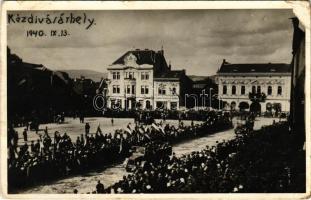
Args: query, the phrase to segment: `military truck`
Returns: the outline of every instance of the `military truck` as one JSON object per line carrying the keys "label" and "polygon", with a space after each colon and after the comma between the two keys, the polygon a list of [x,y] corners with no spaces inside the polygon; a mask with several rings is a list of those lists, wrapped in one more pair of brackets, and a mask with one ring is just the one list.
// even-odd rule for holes
{"label": "military truck", "polygon": [[156,162],[163,158],[172,154],[172,146],[170,145],[166,142],[150,142],[143,146],[133,146],[131,150],[132,151],[132,155],[125,161],[126,169],[128,172],[132,172],[135,168],[143,166],[145,162]]}

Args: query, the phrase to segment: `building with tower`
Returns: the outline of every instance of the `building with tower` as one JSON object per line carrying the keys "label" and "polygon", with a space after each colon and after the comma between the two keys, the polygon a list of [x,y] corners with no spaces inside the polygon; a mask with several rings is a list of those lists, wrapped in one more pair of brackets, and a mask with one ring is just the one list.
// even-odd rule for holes
{"label": "building with tower", "polygon": [[113,109],[124,109],[128,110],[133,109],[145,109],[149,110],[160,109],[178,109],[182,106],[184,106],[184,94],[191,89],[191,80],[186,75],[185,70],[172,70],[170,64],[168,65],[164,56],[164,50],[157,51],[146,49],[142,50],[136,49],[127,52],[111,64],[108,68],[108,80],[107,107]]}

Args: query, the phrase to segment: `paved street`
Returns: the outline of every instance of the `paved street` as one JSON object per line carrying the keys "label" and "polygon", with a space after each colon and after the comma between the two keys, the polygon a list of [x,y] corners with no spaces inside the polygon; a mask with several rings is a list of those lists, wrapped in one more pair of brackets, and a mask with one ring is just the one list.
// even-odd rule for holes
{"label": "paved street", "polygon": [[[72,193],[74,188],[78,189],[79,193],[85,193],[90,192],[94,190],[98,179],[100,180],[106,187],[120,180],[123,176],[128,174],[122,164],[118,164],[116,165],[112,165],[101,171],[95,171],[91,172],[81,175],[66,178],[53,182],[51,182],[45,185],[38,186],[28,189],[21,191],[17,191],[20,193],[42,193],[46,194],[50,193]],[[229,140],[234,138],[234,129],[223,131],[215,134],[181,143],[173,146],[173,150],[176,154],[178,156],[202,149],[207,145],[212,146],[217,142],[215,141]],[[133,121],[130,119],[119,119],[115,120],[115,126],[111,128],[110,119],[102,118],[87,118],[86,122],[89,122],[92,128],[91,130],[96,130],[95,127],[100,121],[102,128],[106,131],[111,131],[116,128],[125,127],[128,123]],[[66,124],[57,125],[53,124],[49,124],[50,131],[60,130],[58,131],[64,130],[71,136],[76,136],[80,134],[84,131],[84,126],[73,120],[70,123]],[[255,122],[255,129],[259,129],[264,125],[272,124],[274,118],[257,118]],[[167,123],[174,124],[178,124],[178,121],[174,120],[167,120]],[[233,119],[233,123],[236,124],[237,120]],[[190,124],[190,121],[186,121],[185,124]],[[33,136],[36,137],[35,132]],[[279,119],[274,119],[277,121]]]}
{"label": "paved street", "polygon": [[[48,132],[51,137],[54,137],[54,132],[58,130],[61,135],[66,132],[70,136],[73,141],[75,141],[77,137],[85,133],[85,124],[79,122],[78,118],[75,119],[71,118],[65,118],[65,123],[61,124],[52,123],[46,124],[41,124],[39,127],[40,131],[36,135],[35,131],[28,131],[28,142],[30,145],[30,141],[39,139],[39,134],[44,134],[45,127],[48,127]],[[114,118],[114,125],[111,124],[111,118],[97,117],[90,118],[85,118],[85,123],[89,123],[91,128],[90,129],[90,133],[95,133],[97,129],[98,125],[100,125],[101,129],[105,134],[110,133],[114,134],[114,130],[124,128],[130,123],[134,126],[134,119],[126,118]],[[19,135],[19,139],[18,144],[24,144],[23,135],[23,131],[25,127],[15,128]],[[166,120],[166,123],[173,125],[178,125],[178,120]],[[191,121],[187,120],[182,122],[186,125],[190,125]],[[161,120],[156,120],[157,123]],[[196,124],[197,122],[193,122]]]}

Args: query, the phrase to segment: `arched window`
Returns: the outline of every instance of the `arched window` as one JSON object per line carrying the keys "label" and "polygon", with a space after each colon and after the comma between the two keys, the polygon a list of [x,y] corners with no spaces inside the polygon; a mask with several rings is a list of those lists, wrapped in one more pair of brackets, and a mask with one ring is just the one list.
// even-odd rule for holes
{"label": "arched window", "polygon": [[249,104],[246,102],[240,102],[239,106],[240,110],[250,109],[249,108]]}
{"label": "arched window", "polygon": [[280,86],[278,86],[277,94],[280,95],[282,95],[282,87]]}
{"label": "arched window", "polygon": [[252,86],[252,93],[256,93],[256,86]]}
{"label": "arched window", "polygon": [[272,109],[272,104],[268,102],[266,105],[266,110],[270,112]]}
{"label": "arched window", "polygon": [[241,95],[245,95],[245,86],[243,86],[245,85],[241,86]]}
{"label": "arched window", "polygon": [[236,93],[236,86],[234,84],[232,87],[232,95],[235,95]]}
{"label": "arched window", "polygon": [[236,102],[232,101],[234,102],[231,102],[231,110],[235,110],[236,108]]}
{"label": "arched window", "polygon": [[257,86],[257,93],[261,93],[261,86]]}
{"label": "arched window", "polygon": [[272,95],[272,86],[268,86],[268,90],[267,93],[268,95]]}
{"label": "arched window", "polygon": [[226,95],[227,93],[227,86],[225,84],[223,87],[223,94]]}

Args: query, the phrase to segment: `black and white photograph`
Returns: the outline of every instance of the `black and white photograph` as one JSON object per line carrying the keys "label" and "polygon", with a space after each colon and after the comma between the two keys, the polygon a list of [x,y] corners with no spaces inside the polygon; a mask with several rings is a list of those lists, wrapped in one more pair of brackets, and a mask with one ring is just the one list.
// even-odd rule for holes
{"label": "black and white photograph", "polygon": [[185,194],[252,193],[269,194],[282,193],[303,194],[308,192],[308,151],[306,136],[310,108],[306,109],[308,88],[305,83],[310,65],[306,68],[306,33],[311,27],[306,28],[304,21],[297,16],[293,9],[139,9],[54,9],[34,10],[5,10],[6,36],[5,52],[6,86],[6,111],[1,111],[6,120],[6,148],[2,147],[5,165],[7,194],[107,194]]}

